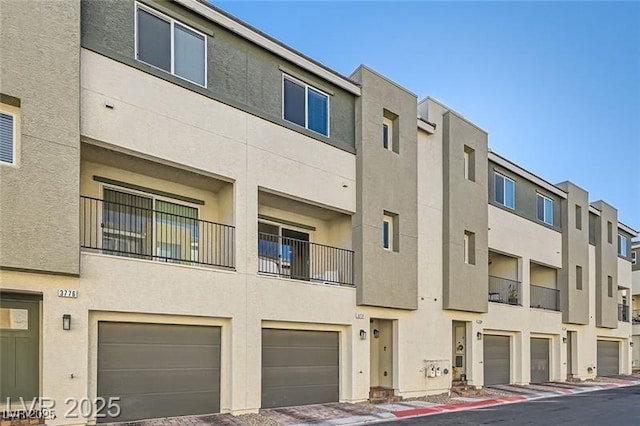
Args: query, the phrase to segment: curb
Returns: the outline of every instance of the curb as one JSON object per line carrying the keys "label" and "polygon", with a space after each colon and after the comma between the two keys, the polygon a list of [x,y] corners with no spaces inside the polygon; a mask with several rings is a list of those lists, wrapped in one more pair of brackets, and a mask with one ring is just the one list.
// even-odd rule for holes
{"label": "curb", "polygon": [[531,395],[520,395],[498,398],[492,398],[484,400],[465,402],[458,404],[445,404],[428,407],[395,411],[391,413],[397,418],[401,418],[418,417],[457,411],[463,411],[494,406],[518,403],[533,400],[578,394],[597,391],[631,386],[640,384],[640,380],[634,381],[627,381],[619,383],[605,383],[584,389],[558,389]]}

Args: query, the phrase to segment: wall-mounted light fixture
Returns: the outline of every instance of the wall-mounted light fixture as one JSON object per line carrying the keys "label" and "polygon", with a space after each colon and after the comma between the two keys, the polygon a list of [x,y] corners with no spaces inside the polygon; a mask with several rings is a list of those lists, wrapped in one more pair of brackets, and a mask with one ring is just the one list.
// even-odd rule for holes
{"label": "wall-mounted light fixture", "polygon": [[360,335],[360,339],[362,340],[366,340],[367,332],[363,329],[361,329],[359,333]]}
{"label": "wall-mounted light fixture", "polygon": [[567,337],[563,337],[562,339],[562,343],[567,343]]}
{"label": "wall-mounted light fixture", "polygon": [[634,346],[634,342],[631,341],[630,343],[630,347],[633,347]]}
{"label": "wall-mounted light fixture", "polygon": [[374,339],[375,338],[379,338],[380,334],[380,331],[378,329],[374,329],[373,332]]}
{"label": "wall-mounted light fixture", "polygon": [[67,330],[67,331],[71,329],[71,315],[69,314],[64,314],[62,319],[63,323],[63,330]]}
{"label": "wall-mounted light fixture", "polygon": [[482,332],[480,332],[478,331],[476,335],[477,336],[477,340],[482,340],[483,336]]}

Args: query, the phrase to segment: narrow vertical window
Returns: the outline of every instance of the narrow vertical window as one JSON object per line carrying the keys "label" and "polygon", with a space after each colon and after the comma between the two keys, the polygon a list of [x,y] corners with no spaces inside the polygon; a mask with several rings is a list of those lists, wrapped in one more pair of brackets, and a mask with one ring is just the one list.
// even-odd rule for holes
{"label": "narrow vertical window", "polygon": [[463,238],[463,249],[464,261],[466,264],[475,265],[475,233],[465,230]]}
{"label": "narrow vertical window", "polygon": [[15,116],[11,114],[0,112],[0,163],[11,164],[15,164],[15,149],[16,143]]}
{"label": "narrow vertical window", "polygon": [[608,221],[607,224],[607,240],[609,244],[612,244],[613,242],[613,229],[612,222]]}
{"label": "narrow vertical window", "polygon": [[391,145],[390,136],[391,138],[392,125],[389,121],[389,120],[385,118],[383,122],[383,126],[382,141],[383,148],[388,150],[391,149],[392,143]]}
{"label": "narrow vertical window", "polygon": [[475,182],[475,150],[465,145],[463,153],[464,163],[464,175],[465,179]]}
{"label": "narrow vertical window", "polygon": [[396,153],[399,153],[399,144],[398,115],[390,111],[383,109],[382,120],[382,144],[383,148]]}
{"label": "narrow vertical window", "polygon": [[612,276],[608,276],[607,278],[607,282],[608,288],[607,286],[608,297],[613,297],[613,280]]}
{"label": "narrow vertical window", "polygon": [[393,246],[393,217],[386,215],[384,215],[383,218],[382,238],[383,248],[386,250],[392,250]]}
{"label": "narrow vertical window", "polygon": [[581,230],[582,230],[582,207],[576,204],[575,207],[575,223],[576,229]]}
{"label": "narrow vertical window", "polygon": [[583,284],[582,267],[580,266],[576,266],[576,289],[578,290],[582,290],[583,288]]}
{"label": "narrow vertical window", "polygon": [[637,261],[637,253],[636,251],[632,251],[631,256],[631,261],[632,265],[636,265]]}

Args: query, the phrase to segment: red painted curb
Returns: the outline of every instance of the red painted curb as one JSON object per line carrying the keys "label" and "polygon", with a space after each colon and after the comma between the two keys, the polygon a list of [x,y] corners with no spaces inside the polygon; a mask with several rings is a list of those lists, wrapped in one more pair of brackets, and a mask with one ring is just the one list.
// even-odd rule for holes
{"label": "red painted curb", "polygon": [[464,409],[486,407],[511,402],[525,401],[528,398],[521,396],[510,396],[512,397],[496,398],[476,401],[472,401],[455,404],[450,404],[428,407],[406,410],[397,411],[393,412],[393,415],[400,418],[405,417],[424,415],[450,411],[454,411]]}

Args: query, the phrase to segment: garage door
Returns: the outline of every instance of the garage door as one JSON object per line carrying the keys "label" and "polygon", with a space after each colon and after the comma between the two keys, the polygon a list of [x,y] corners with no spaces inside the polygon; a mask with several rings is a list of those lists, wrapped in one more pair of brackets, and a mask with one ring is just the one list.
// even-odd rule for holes
{"label": "garage door", "polygon": [[98,322],[98,397],[120,397],[121,415],[114,418],[102,418],[101,421],[127,421],[140,419],[211,413],[219,412],[220,400],[220,327],[177,325],[136,323]]}
{"label": "garage door", "polygon": [[602,376],[619,375],[619,343],[614,341],[605,341],[597,340],[597,365],[596,367],[597,375]]}
{"label": "garage door", "polygon": [[339,332],[290,330],[272,329],[262,329],[262,408],[269,408],[331,402],[337,402],[339,398]]}
{"label": "garage door", "polygon": [[530,364],[531,370],[531,377],[530,379],[531,383],[543,383],[549,381],[549,360],[550,340],[543,338],[531,338],[530,350],[531,354]]}
{"label": "garage door", "polygon": [[509,336],[484,335],[484,385],[506,384],[510,383],[510,340]]}

